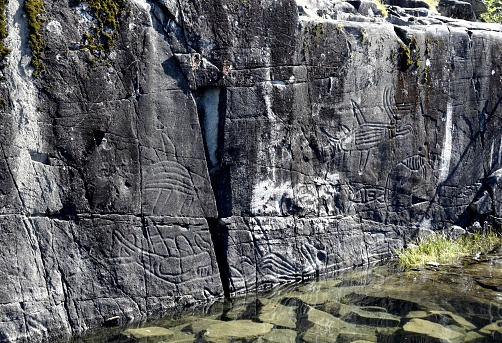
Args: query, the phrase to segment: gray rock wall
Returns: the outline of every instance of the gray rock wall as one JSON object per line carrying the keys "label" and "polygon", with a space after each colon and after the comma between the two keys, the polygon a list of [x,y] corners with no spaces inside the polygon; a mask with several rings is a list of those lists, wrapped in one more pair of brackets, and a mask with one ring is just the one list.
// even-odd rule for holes
{"label": "gray rock wall", "polygon": [[148,1],[127,1],[111,50],[87,48],[85,34],[92,32],[96,15],[85,2],[47,1],[43,32],[45,69],[38,78],[32,76],[26,19],[19,1],[10,0],[6,14],[10,34],[5,42],[12,50],[5,62],[0,92],[5,98],[1,115],[0,156],[0,277],[5,283],[0,289],[0,341],[63,336],[99,326],[117,315],[119,324],[183,306],[366,263],[386,258],[421,230],[490,223],[501,217],[501,158],[501,27],[436,17],[418,18],[393,15],[387,20],[354,14],[356,10],[337,13],[330,1]]}
{"label": "gray rock wall", "polygon": [[[236,293],[377,260],[388,255],[421,229],[442,229],[454,224],[468,226],[477,221],[484,222],[500,215],[495,206],[498,192],[491,176],[500,168],[499,104],[502,99],[500,92],[500,26],[486,26],[440,18],[418,25],[413,22],[399,26],[383,22],[342,22],[310,16],[300,16],[286,11],[279,16],[288,18],[284,33],[296,26],[294,38],[286,34],[289,50],[269,51],[269,44],[246,54],[248,61],[262,60],[261,66],[243,65],[238,56],[225,62],[231,72],[219,81],[220,117],[224,118],[220,140],[221,157],[211,173],[221,220],[215,224],[217,250],[228,263],[222,267],[227,293]],[[241,22],[236,19],[228,42],[239,42]],[[245,8],[229,6],[225,18],[240,18]],[[208,85],[208,72],[196,69],[198,85]],[[258,30],[267,26],[268,17],[256,15],[253,19]],[[220,17],[210,9],[201,18]]]}
{"label": "gray rock wall", "polygon": [[[26,21],[21,15],[10,26],[8,45],[14,47],[4,71],[10,92],[9,110],[2,112],[2,193],[0,201],[1,221],[0,278],[4,280],[0,297],[0,341],[18,338],[66,335],[101,325],[109,318],[119,316],[122,323],[170,309],[213,299],[222,295],[220,276],[206,218],[217,218],[217,211],[208,173],[196,104],[165,33],[153,10],[146,2],[130,3],[123,17],[114,48],[110,52],[91,51],[82,47],[82,36],[92,21],[92,13],[83,4],[55,1],[45,3],[44,58],[45,70],[39,78],[31,78],[30,52],[26,44]],[[21,3],[10,1],[8,15],[22,13]]]}

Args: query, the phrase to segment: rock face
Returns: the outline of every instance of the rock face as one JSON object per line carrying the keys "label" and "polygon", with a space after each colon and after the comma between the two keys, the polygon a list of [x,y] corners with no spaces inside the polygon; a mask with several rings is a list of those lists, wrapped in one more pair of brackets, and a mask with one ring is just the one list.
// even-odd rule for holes
{"label": "rock face", "polygon": [[387,257],[419,230],[491,221],[501,216],[500,172],[502,155],[500,125],[502,38],[499,25],[483,25],[439,17],[418,18],[395,12],[386,20],[368,12],[366,17],[328,1],[258,1],[224,0],[202,1],[118,1],[117,28],[110,24],[99,34],[103,13],[95,11],[89,2],[46,1],[41,33],[43,69],[33,78],[27,24],[20,1],[10,0],[6,12],[8,36],[4,41],[12,52],[3,60],[0,183],[0,276],[4,282],[0,289],[0,341],[63,336],[100,325],[119,315],[119,323],[182,306],[369,262]]}

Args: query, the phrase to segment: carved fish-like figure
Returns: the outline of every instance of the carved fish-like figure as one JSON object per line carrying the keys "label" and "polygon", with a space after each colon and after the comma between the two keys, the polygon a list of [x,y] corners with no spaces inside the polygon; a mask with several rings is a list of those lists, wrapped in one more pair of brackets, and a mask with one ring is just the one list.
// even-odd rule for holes
{"label": "carved fish-like figure", "polygon": [[319,129],[325,134],[332,145],[339,151],[349,152],[356,151],[360,152],[359,172],[361,173],[365,168],[368,162],[371,150],[377,147],[383,142],[407,135],[413,132],[412,126],[408,124],[402,125],[398,125],[398,118],[390,104],[389,98],[390,94],[387,89],[384,94],[384,108],[390,120],[389,122],[373,122],[367,120],[360,107],[355,101],[351,100],[353,113],[357,123],[352,129],[342,125],[342,131],[334,135],[329,133],[323,128]]}

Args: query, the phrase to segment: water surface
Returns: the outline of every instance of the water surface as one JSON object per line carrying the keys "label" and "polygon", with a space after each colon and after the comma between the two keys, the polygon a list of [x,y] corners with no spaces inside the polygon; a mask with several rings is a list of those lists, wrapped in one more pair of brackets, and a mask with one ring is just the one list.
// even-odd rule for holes
{"label": "water surface", "polygon": [[495,254],[478,261],[468,258],[455,266],[426,267],[419,270],[404,271],[394,263],[342,272],[327,278],[281,287],[268,292],[263,292],[228,301],[220,301],[202,308],[190,310],[157,320],[120,327],[101,329],[82,337],[72,338],[71,343],[92,342],[124,343],[129,342],[276,342],[335,342],[339,343],[396,342],[454,342],[502,342],[502,255]]}

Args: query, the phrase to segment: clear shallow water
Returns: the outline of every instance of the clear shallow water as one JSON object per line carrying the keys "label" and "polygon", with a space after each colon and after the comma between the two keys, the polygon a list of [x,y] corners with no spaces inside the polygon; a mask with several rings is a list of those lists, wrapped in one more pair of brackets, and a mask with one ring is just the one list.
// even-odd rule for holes
{"label": "clear shallow water", "polygon": [[92,342],[111,342],[115,343],[136,342],[309,342],[365,343],[372,342],[418,342],[422,343],[437,342],[502,342],[502,255],[494,255],[482,261],[466,259],[458,266],[446,266],[425,268],[421,270],[401,271],[392,264],[338,273],[332,277],[283,287],[266,292],[229,301],[222,301],[203,308],[148,322],[122,327],[102,329],[82,337],[72,338],[71,343]]}

